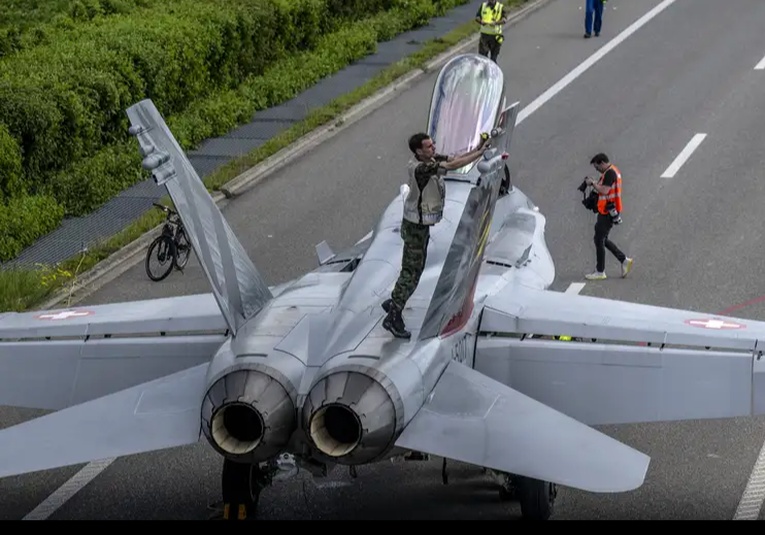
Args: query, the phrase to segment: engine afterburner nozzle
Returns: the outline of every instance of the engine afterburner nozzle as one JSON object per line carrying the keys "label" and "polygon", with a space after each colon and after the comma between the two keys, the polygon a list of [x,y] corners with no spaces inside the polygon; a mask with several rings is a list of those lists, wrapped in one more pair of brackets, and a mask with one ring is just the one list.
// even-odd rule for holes
{"label": "engine afterburner nozzle", "polygon": [[302,415],[304,428],[315,448],[329,460],[342,464],[360,464],[372,461],[389,450],[399,431],[398,419],[403,411],[403,404],[394,389],[387,389],[379,382],[370,376],[357,371],[338,371],[322,378],[314,385],[304,403]]}
{"label": "engine afterburner nozzle", "polygon": [[202,410],[203,433],[214,449],[228,458],[243,461],[260,462],[276,455],[286,446],[292,433],[296,427],[295,408],[293,401],[286,388],[275,378],[260,371],[243,369],[230,372],[219,379],[209,388],[204,400]]}

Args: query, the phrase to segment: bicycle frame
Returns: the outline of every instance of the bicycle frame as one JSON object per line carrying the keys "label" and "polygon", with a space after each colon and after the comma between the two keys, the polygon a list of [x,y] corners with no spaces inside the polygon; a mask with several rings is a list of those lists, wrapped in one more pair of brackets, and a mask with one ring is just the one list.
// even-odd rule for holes
{"label": "bicycle frame", "polygon": [[178,213],[168,207],[153,202],[154,206],[163,210],[166,214],[166,219],[161,234],[169,237],[175,242],[178,233],[181,228],[183,228],[183,224]]}

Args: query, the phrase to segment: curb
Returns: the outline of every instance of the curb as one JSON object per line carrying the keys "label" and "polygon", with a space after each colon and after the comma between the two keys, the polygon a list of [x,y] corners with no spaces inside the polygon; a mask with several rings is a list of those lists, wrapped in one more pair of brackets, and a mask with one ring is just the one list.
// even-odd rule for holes
{"label": "curb", "polygon": [[[222,186],[219,192],[211,193],[214,203],[220,206],[222,201],[235,198],[329,139],[390,101],[400,92],[407,89],[434,70],[438,69],[454,56],[465,52],[476,46],[479,38],[477,33],[431,59],[423,68],[414,69],[351,108],[327,125],[317,128]],[[40,305],[40,310],[51,309],[64,302],[74,304],[84,299],[140,262],[148,246],[161,230],[163,223],[146,232],[138,238],[110,255],[77,278],[70,289],[61,289],[51,298]],[[505,27],[511,27],[553,0],[533,0],[510,15]]]}

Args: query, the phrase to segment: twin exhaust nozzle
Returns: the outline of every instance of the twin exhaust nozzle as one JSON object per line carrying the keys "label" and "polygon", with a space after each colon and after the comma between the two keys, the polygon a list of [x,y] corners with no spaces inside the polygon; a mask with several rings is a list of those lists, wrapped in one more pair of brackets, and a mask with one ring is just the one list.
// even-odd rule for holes
{"label": "twin exhaust nozzle", "polygon": [[[394,403],[393,398],[381,384],[368,375],[358,372],[338,371],[324,376],[315,383],[305,400],[301,412],[301,424],[312,446],[329,461],[344,464],[362,464],[373,460],[388,450],[397,434],[397,415],[402,412],[403,403]],[[218,379],[208,390],[202,406],[202,430],[208,441],[217,452],[232,460],[255,463],[273,458],[286,448],[298,423],[293,398],[285,387],[275,378],[261,371],[237,370]]]}

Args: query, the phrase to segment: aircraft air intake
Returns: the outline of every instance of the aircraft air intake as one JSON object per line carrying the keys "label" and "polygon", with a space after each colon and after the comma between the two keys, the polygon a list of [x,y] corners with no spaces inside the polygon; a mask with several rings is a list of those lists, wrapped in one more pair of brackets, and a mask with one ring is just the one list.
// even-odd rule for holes
{"label": "aircraft air intake", "polygon": [[304,428],[316,449],[331,462],[348,465],[368,463],[386,453],[391,447],[400,430],[400,424],[397,420],[402,412],[402,404],[395,388],[387,388],[370,375],[355,371],[336,371],[320,379],[314,385],[304,403],[302,414]]}
{"label": "aircraft air intake", "polygon": [[202,408],[202,426],[204,434],[214,449],[227,458],[234,460],[252,462],[260,462],[276,455],[285,447],[296,425],[294,404],[286,389],[277,379],[261,371],[242,369],[230,372],[219,379],[208,389]]}

